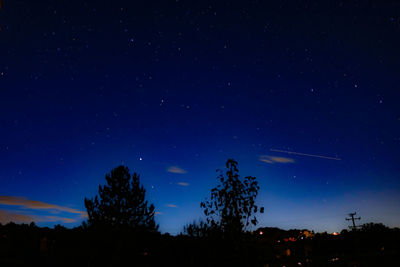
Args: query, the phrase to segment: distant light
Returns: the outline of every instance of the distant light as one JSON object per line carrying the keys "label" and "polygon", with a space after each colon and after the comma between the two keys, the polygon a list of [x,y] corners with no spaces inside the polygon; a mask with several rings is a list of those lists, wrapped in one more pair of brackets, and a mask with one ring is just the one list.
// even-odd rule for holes
{"label": "distant light", "polygon": [[340,234],[338,232],[334,232],[333,231],[332,235],[336,236]]}
{"label": "distant light", "polygon": [[263,235],[263,232],[261,231],[258,233],[261,235]]}
{"label": "distant light", "polygon": [[140,157],[139,160],[142,161],[143,159],[144,158]]}

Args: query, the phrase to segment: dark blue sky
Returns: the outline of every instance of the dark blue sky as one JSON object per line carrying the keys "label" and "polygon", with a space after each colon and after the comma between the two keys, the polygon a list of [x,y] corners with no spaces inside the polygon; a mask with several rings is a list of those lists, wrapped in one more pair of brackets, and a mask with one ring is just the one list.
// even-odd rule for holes
{"label": "dark blue sky", "polygon": [[[139,4],[135,1],[3,1],[0,21],[0,221],[15,220],[23,222],[33,219],[40,225],[50,226],[59,223],[72,227],[81,224],[84,197],[91,197],[105,181],[104,174],[121,163],[140,174],[149,199],[160,213],[155,217],[162,231],[178,233],[187,222],[202,218],[200,205],[217,183],[215,170],[222,167],[229,157],[238,160],[241,174],[256,176],[260,184],[259,204],[265,205],[265,214],[259,217],[260,226],[275,226],[283,228],[309,228],[318,231],[336,231],[346,227],[345,215],[356,210],[362,217],[361,224],[372,221],[400,227],[400,153],[400,74],[400,4],[395,1],[369,2],[348,1],[319,4],[312,1],[158,1],[149,1]],[[337,160],[275,152],[270,149],[275,149],[338,158]]]}

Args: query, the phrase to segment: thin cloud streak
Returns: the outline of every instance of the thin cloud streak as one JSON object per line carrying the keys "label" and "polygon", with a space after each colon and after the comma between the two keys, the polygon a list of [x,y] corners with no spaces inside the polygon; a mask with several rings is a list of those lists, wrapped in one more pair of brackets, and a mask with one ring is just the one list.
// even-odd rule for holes
{"label": "thin cloud streak", "polygon": [[10,211],[0,210],[0,223],[5,224],[10,222],[19,223],[41,222],[54,222],[73,223],[78,221],[75,219],[63,217],[55,216],[44,216],[32,215],[22,214],[14,211]]}
{"label": "thin cloud streak", "polygon": [[172,208],[178,208],[178,206],[174,204],[168,204],[165,206]]}
{"label": "thin cloud streak", "polygon": [[179,182],[176,184],[182,186],[186,187],[190,185],[189,183],[185,182]]}
{"label": "thin cloud streak", "polygon": [[187,171],[179,167],[175,166],[170,166],[167,170],[167,172],[179,174],[186,174],[187,172]]}
{"label": "thin cloud streak", "polygon": [[36,221],[41,222],[56,222],[60,221],[64,223],[73,223],[78,221],[75,219],[63,217],[53,216],[41,216],[37,218],[38,220]]}
{"label": "thin cloud streak", "polygon": [[20,214],[3,210],[0,210],[0,223],[5,224],[10,222],[21,223],[29,223],[35,221],[34,217],[30,216],[31,215]]}
{"label": "thin cloud streak", "polygon": [[294,163],[295,161],[294,159],[285,157],[280,157],[265,155],[261,155],[259,158],[260,161],[263,162],[270,164],[279,163],[284,163],[282,164],[290,163]]}
{"label": "thin cloud streak", "polygon": [[53,210],[62,212],[66,212],[75,214],[79,214],[81,217],[85,218],[87,217],[87,213],[83,211],[67,207],[57,205],[28,199],[24,197],[16,196],[0,196],[0,204],[5,205],[16,206],[20,206],[27,209],[40,210]]}

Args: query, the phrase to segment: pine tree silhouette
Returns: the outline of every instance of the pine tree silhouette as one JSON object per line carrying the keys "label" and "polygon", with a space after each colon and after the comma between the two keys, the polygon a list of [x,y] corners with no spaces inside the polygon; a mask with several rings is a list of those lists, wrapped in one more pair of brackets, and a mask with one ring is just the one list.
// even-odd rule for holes
{"label": "pine tree silhouette", "polygon": [[155,223],[154,217],[155,213],[155,209],[153,204],[149,205],[147,200],[145,200],[145,190],[139,181],[139,175],[135,173],[130,174],[128,167],[122,166],[118,166],[112,170],[110,174],[106,174],[105,178],[108,183],[103,186],[99,185],[98,195],[93,199],[89,199],[85,198],[85,206],[88,213],[90,226],[97,226],[117,228],[127,228],[148,230],[153,231],[157,231],[158,227]]}

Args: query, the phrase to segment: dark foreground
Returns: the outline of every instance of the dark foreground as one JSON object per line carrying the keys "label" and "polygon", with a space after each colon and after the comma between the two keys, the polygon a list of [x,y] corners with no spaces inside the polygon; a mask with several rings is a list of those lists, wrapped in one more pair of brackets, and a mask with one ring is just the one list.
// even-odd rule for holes
{"label": "dark foreground", "polygon": [[400,266],[400,229],[390,229],[376,225],[370,228],[355,232],[342,231],[340,235],[324,234],[313,234],[307,231],[294,230],[286,231],[275,228],[264,228],[252,233],[248,233],[234,240],[223,239],[217,236],[205,237],[174,236],[140,232],[126,231],[85,229],[81,227],[70,229],[58,226],[53,229],[37,227],[33,225],[24,225],[8,224],[0,227],[0,266],[158,266]]}

